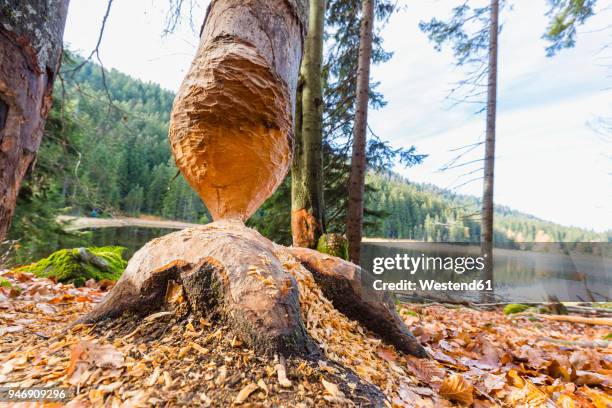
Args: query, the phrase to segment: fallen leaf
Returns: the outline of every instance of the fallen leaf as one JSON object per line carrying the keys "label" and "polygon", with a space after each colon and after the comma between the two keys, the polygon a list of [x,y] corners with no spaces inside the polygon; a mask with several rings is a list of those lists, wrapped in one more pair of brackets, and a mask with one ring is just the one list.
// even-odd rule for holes
{"label": "fallen leaf", "polygon": [[201,354],[205,355],[209,354],[210,350],[201,346],[198,344],[194,342],[190,342],[189,344],[190,346]]}
{"label": "fallen leaf", "polygon": [[486,375],[483,384],[488,394],[489,393],[494,390],[498,390],[503,389],[506,383],[504,375],[495,375],[490,373]]}
{"label": "fallen leaf", "polygon": [[394,362],[397,360],[397,356],[393,349],[384,347],[381,347],[377,352],[378,356],[385,360],[390,362]]}
{"label": "fallen leaf", "polygon": [[164,381],[164,385],[166,388],[170,388],[172,385],[173,384],[173,380],[169,372],[168,371],[164,371],[162,375]]}
{"label": "fallen leaf", "polygon": [[109,393],[113,392],[117,389],[123,384],[121,381],[117,381],[109,384],[103,384],[98,386],[96,390],[101,391],[105,393]]}
{"label": "fallen leaf", "polygon": [[335,384],[331,382],[326,381],[323,377],[321,381],[325,389],[332,397],[343,398],[344,398],[344,393],[339,389],[338,385]]}
{"label": "fallen leaf", "polygon": [[267,395],[269,391],[268,392],[268,388],[266,384],[263,380],[264,379],[259,379],[257,383],[257,384],[266,394]]}
{"label": "fallen leaf", "polygon": [[224,365],[220,367],[218,376],[217,377],[215,381],[216,384],[218,385],[222,385],[225,383],[227,376],[227,367]]}
{"label": "fallen leaf", "polygon": [[579,389],[579,392],[584,394],[589,397],[596,408],[608,408],[612,406],[612,396],[608,394],[601,391],[595,389],[591,389],[585,386]]}
{"label": "fallen leaf", "polygon": [[36,307],[44,313],[48,315],[52,315],[56,313],[57,313],[56,309],[50,305],[46,303],[38,303],[37,302]]}
{"label": "fallen leaf", "polygon": [[154,370],[150,377],[146,380],[145,385],[149,387],[150,387],[156,384],[158,380],[160,373],[160,368],[158,365]]}
{"label": "fallen leaf", "polygon": [[124,362],[123,354],[113,346],[109,344],[103,345],[85,340],[81,340],[74,345],[71,351],[71,355],[69,365],[66,371],[66,376],[71,376],[79,363],[83,363],[87,366],[93,365],[99,367],[111,367],[118,368],[123,366]]}
{"label": "fallen leaf", "polygon": [[456,373],[445,378],[440,388],[439,393],[450,400],[466,404],[473,404],[473,395],[474,387],[460,374]]}
{"label": "fallen leaf", "polygon": [[612,377],[593,372],[587,371],[578,370],[575,372],[576,378],[575,383],[578,385],[600,385],[606,387],[612,387]]}
{"label": "fallen leaf", "polygon": [[0,336],[2,336],[7,333],[13,333],[22,331],[24,328],[24,327],[20,325],[16,325],[14,326],[6,326],[0,327]]}

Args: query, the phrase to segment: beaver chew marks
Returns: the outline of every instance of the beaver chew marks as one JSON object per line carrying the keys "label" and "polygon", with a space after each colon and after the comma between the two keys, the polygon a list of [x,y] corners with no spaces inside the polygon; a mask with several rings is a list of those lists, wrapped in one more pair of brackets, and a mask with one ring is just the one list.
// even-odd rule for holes
{"label": "beaver chew marks", "polygon": [[170,128],[170,140],[177,164],[189,183],[198,193],[209,209],[213,219],[236,218],[244,221],[271,195],[286,175],[291,158],[291,116],[286,88],[283,81],[274,74],[265,60],[259,56],[255,48],[245,43],[236,43],[236,38],[217,38],[200,52],[181,88],[174,104]]}

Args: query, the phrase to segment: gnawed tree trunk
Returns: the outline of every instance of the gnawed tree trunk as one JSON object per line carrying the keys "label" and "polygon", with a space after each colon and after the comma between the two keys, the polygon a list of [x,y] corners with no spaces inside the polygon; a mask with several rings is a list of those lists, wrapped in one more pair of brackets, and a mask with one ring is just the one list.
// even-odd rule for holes
{"label": "gnawed tree trunk", "polygon": [[318,240],[325,229],[324,206],[323,202],[322,127],[322,74],[324,19],[326,7],[326,0],[310,0],[309,27],[305,45],[304,55],[301,65],[296,105],[295,145],[291,176],[292,186],[292,202],[291,225],[293,245],[308,248],[315,248]]}
{"label": "gnawed tree trunk", "polygon": [[362,16],[360,32],[360,44],[359,49],[356,93],[355,116],[353,135],[353,143],[351,165],[349,180],[347,218],[347,237],[349,249],[349,257],[350,261],[358,264],[360,260],[360,250],[362,235],[364,190],[366,165],[365,153],[366,149],[367,116],[369,97],[369,81],[370,63],[372,51],[372,37],[374,18],[374,0],[362,0]]}
{"label": "gnawed tree trunk", "polygon": [[170,128],[170,140],[177,164],[190,185],[195,189],[206,204],[214,220],[225,218],[235,218],[244,221],[265,201],[284,179],[290,164],[293,140],[292,115],[294,109],[297,79],[306,27],[306,0],[273,1],[269,0],[257,0],[246,2],[239,0],[225,0],[212,3],[206,18],[197,54],[174,102]]}
{"label": "gnawed tree trunk", "polygon": [[[191,313],[226,320],[239,337],[258,352],[305,355],[318,351],[302,322],[298,287],[292,271],[295,259],[288,249],[271,242],[243,223],[274,190],[285,175],[290,161],[293,104],[305,24],[305,1],[254,0],[249,2],[228,0],[212,2],[197,55],[174,103],[170,128],[170,139],[178,167],[203,199],[216,221],[210,224],[173,233],[149,242],[133,256],[121,278],[102,302],[80,322],[94,322],[129,311],[144,315],[163,306],[168,293],[174,293],[177,285]],[[311,267],[326,278],[318,284],[338,302],[337,307],[403,350],[423,357],[425,352],[399,319],[393,307],[384,297],[366,297],[359,289],[360,270],[357,266],[326,256],[333,263]],[[345,295],[354,305],[348,309],[341,299]],[[300,255],[304,264],[310,264],[310,258]],[[297,262],[303,272],[308,272]]]}
{"label": "gnawed tree trunk", "polygon": [[21,182],[28,168],[32,165],[41,141],[45,120],[51,105],[51,96],[54,79],[59,68],[62,49],[62,40],[69,0],[0,0],[0,242],[6,236],[14,210]]}

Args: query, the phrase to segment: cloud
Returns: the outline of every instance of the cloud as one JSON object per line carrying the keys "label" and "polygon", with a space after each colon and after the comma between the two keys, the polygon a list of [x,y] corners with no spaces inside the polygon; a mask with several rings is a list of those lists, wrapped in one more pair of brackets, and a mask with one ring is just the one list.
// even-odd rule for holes
{"label": "cloud", "polygon": [[[546,24],[543,5],[531,4],[505,11],[501,20],[505,22],[500,41],[496,178],[495,201],[555,222],[602,230],[612,228],[611,208],[612,194],[610,158],[601,153],[610,150],[610,146],[590,129],[586,123],[598,117],[612,116],[612,93],[604,90],[611,85],[606,81],[607,69],[598,64],[602,44],[610,41],[608,33],[595,31],[605,20],[595,19],[583,29],[576,48],[562,51],[556,58],[547,58],[544,52],[545,42],[540,38]],[[444,100],[451,85],[464,75],[461,69],[453,67],[453,57],[448,51],[437,53],[417,27],[418,21],[432,14],[432,3],[425,2],[394,15],[384,33],[386,46],[396,53],[389,63],[373,68],[373,78],[382,80],[381,89],[389,102],[385,108],[370,114],[371,123],[376,132],[398,146],[416,145],[419,151],[430,155],[423,165],[408,169],[396,169],[413,180],[432,183],[442,187],[456,186],[478,175],[477,169],[483,165],[479,162],[448,172],[438,172],[439,168],[456,155],[451,149],[475,143],[484,133],[484,115],[474,116],[477,106],[463,105],[452,108]],[[476,181],[460,188],[460,192],[479,196],[482,190],[482,182]],[[482,159],[483,149],[478,148],[465,157],[464,161]],[[434,2],[440,14],[443,7],[450,7],[448,1]],[[472,176],[458,177],[470,171],[477,171]]]}

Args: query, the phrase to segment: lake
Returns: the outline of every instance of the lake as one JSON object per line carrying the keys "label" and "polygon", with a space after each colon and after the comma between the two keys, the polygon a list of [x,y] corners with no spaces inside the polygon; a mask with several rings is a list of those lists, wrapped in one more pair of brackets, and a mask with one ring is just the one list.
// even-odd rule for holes
{"label": "lake", "polygon": [[[529,249],[522,249],[495,248],[494,253],[494,275],[493,286],[496,300],[502,302],[539,302],[553,300],[578,302],[609,301],[612,297],[612,247],[610,243],[524,243]],[[481,290],[434,290],[422,287],[422,282],[428,281],[462,283],[466,285],[470,282],[483,280],[482,271],[478,270],[458,272],[453,269],[431,268],[419,269],[413,274],[405,269],[392,268],[370,278],[390,282],[414,282],[418,290],[398,290],[393,292],[406,296],[410,295],[441,300],[468,301],[479,301]],[[452,259],[481,256],[479,247],[463,244],[396,241],[392,240],[386,241],[363,242],[361,264],[362,268],[371,272],[376,258],[387,258],[406,255],[412,258],[435,258]],[[583,247],[587,247],[591,253],[586,253]],[[367,285],[373,286],[370,280]]]}
{"label": "lake", "polygon": [[108,227],[104,228],[93,228],[82,230],[89,233],[90,237],[87,244],[89,246],[104,246],[111,245],[124,246],[126,250],[123,255],[125,259],[130,259],[134,253],[152,239],[177,231],[176,229],[159,228],[137,227]]}
{"label": "lake", "polygon": [[[496,297],[501,301],[512,302],[546,301],[552,295],[563,301],[609,301],[612,296],[612,264],[610,260],[610,243],[603,244],[604,254],[599,256],[558,254],[502,249],[495,249],[494,284]],[[437,244],[413,242],[390,241],[364,243],[362,249],[362,267],[371,271],[372,259],[376,257],[387,257],[405,253],[418,256],[425,253],[431,254],[433,249],[436,255],[453,256],[478,253],[478,248],[461,245]],[[110,227],[88,229],[90,237],[86,245],[96,246],[119,245],[127,248],[123,256],[128,259],[148,241],[175,231],[174,229],[137,227]],[[477,300],[477,293],[462,291],[446,292],[416,291],[412,294],[448,300]],[[467,281],[475,277],[467,272],[458,277],[453,271],[440,271],[435,274],[436,281]],[[391,271],[384,274],[385,281],[398,281],[408,276],[400,271]],[[399,292],[405,296],[407,292]],[[373,278],[380,279],[380,275]],[[418,275],[412,278],[422,277]]]}

